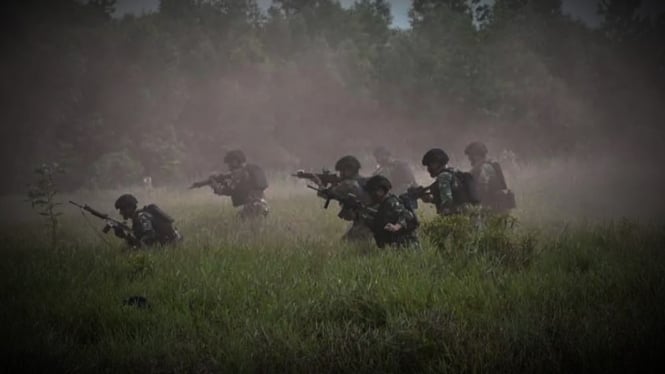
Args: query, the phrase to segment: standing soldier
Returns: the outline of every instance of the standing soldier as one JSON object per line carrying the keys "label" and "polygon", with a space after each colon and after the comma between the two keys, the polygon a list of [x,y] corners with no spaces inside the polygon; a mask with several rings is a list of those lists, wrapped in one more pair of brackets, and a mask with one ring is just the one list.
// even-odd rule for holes
{"label": "standing soldier", "polygon": [[474,179],[475,186],[478,197],[482,206],[493,212],[503,214],[508,213],[510,209],[515,208],[515,201],[514,194],[507,187],[502,169],[498,162],[487,159],[488,148],[482,142],[472,142],[466,147],[465,152],[471,164],[472,168],[470,172]]}
{"label": "standing soldier", "polygon": [[231,197],[233,207],[242,207],[239,214],[240,219],[251,219],[259,217],[266,217],[269,212],[269,206],[264,196],[264,192],[268,187],[267,179],[264,172],[259,166],[252,164],[247,164],[245,154],[240,150],[232,150],[227,153],[224,158],[224,162],[229,169],[229,173],[213,175],[207,179],[199,182],[195,182],[190,188],[197,188],[205,186],[210,186],[215,194]]}
{"label": "standing soldier", "polygon": [[406,162],[394,159],[391,153],[387,148],[380,146],[375,149],[373,154],[377,162],[377,168],[374,173],[374,175],[381,175],[387,178],[392,184],[394,193],[398,195],[405,193],[411,187],[416,186],[416,180],[410,166]]}
{"label": "standing soldier", "polygon": [[465,203],[472,202],[473,199],[465,193],[466,188],[462,188],[462,182],[458,176],[456,170],[448,167],[447,166],[449,158],[445,151],[437,147],[426,152],[422,160],[422,165],[426,167],[431,177],[435,179],[434,183],[426,188],[420,187],[415,189],[418,196],[425,202],[432,203],[435,205],[437,213],[444,216],[461,213]]}
{"label": "standing soldier", "polygon": [[252,164],[247,164],[245,154],[240,150],[232,150],[225,155],[224,162],[228,167],[230,171],[229,178],[230,183],[213,183],[213,189],[214,193],[225,196],[230,196],[234,207],[243,206],[239,214],[241,219],[247,219],[259,217],[266,217],[269,212],[269,207],[263,193],[268,187],[267,179],[264,172],[259,166]]}
{"label": "standing soldier", "polygon": [[379,248],[383,248],[387,245],[401,247],[416,247],[419,245],[416,233],[416,230],[419,224],[416,214],[411,210],[396,196],[390,192],[392,186],[390,181],[384,176],[378,175],[370,178],[366,183],[364,188],[369,195],[373,203],[373,207],[376,211],[369,224],[374,236],[376,243]]}
{"label": "standing soldier", "polygon": [[[326,198],[330,195],[339,196],[354,196],[362,204],[366,206],[371,204],[371,200],[363,187],[365,183],[365,179],[359,175],[360,163],[356,157],[348,155],[341,158],[335,163],[335,169],[339,174],[339,181],[330,186],[323,192],[319,192],[319,196]],[[348,229],[344,235],[342,240],[355,241],[371,240],[373,234],[355,205],[340,202],[341,209],[338,215],[339,218],[352,222]],[[312,180],[320,186],[326,187],[324,183],[316,177]]]}
{"label": "standing soldier", "polygon": [[117,199],[114,206],[125,220],[131,220],[131,232],[128,232],[117,226],[113,228],[115,235],[123,239],[132,247],[139,247],[172,244],[182,240],[182,236],[173,225],[174,220],[157,206],[153,204],[148,205],[138,210],[138,201],[132,194],[124,194]]}

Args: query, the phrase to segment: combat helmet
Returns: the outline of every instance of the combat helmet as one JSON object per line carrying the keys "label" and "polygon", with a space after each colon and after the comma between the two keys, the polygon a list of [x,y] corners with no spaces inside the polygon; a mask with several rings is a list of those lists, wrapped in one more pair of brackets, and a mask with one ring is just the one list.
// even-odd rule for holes
{"label": "combat helmet", "polygon": [[422,165],[425,166],[435,162],[438,162],[444,165],[448,164],[449,158],[445,151],[439,148],[433,148],[425,153],[422,159]]}
{"label": "combat helmet", "polygon": [[350,169],[356,172],[358,172],[361,167],[359,160],[355,157],[351,155],[348,155],[341,158],[337,161],[335,165],[335,169],[336,171],[340,171],[344,169]]}
{"label": "combat helmet", "polygon": [[115,207],[116,209],[120,209],[124,207],[136,207],[138,204],[138,200],[133,195],[129,194],[124,194],[118,198],[115,203]]}
{"label": "combat helmet", "polygon": [[229,163],[235,161],[240,163],[244,163],[246,162],[246,158],[244,153],[240,150],[232,150],[228,152],[227,152],[224,158],[224,163],[228,164]]}
{"label": "combat helmet", "polygon": [[387,177],[380,175],[375,175],[367,180],[364,186],[363,185],[364,190],[368,192],[372,192],[382,188],[386,191],[388,191],[392,188],[392,184]]}
{"label": "combat helmet", "polygon": [[373,154],[375,158],[379,159],[383,159],[388,158],[392,156],[391,152],[385,147],[383,146],[379,146],[374,149]]}
{"label": "combat helmet", "polygon": [[484,157],[488,154],[488,150],[484,143],[476,141],[471,143],[465,148],[464,154],[469,155],[476,155]]}

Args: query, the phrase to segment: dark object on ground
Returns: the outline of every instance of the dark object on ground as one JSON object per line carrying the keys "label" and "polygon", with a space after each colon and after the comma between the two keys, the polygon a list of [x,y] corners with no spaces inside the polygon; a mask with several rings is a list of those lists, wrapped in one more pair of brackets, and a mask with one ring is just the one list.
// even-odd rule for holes
{"label": "dark object on ground", "polygon": [[128,306],[132,306],[141,309],[148,309],[151,307],[150,304],[146,298],[142,296],[131,296],[123,301],[123,305]]}

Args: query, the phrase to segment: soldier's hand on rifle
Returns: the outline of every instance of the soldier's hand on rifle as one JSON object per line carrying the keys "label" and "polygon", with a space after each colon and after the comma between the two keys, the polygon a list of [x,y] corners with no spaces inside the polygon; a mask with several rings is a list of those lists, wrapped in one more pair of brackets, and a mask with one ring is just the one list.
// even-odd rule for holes
{"label": "soldier's hand on rifle", "polygon": [[423,194],[425,195],[421,196],[421,200],[426,203],[433,203],[434,199],[432,195],[430,194]]}
{"label": "soldier's hand on rifle", "polygon": [[225,195],[226,193],[226,189],[219,183],[213,183],[211,186],[214,193],[218,195]]}
{"label": "soldier's hand on rifle", "polygon": [[402,228],[403,227],[399,224],[396,224],[388,223],[384,226],[384,230],[391,232],[396,232],[401,230]]}
{"label": "soldier's hand on rifle", "polygon": [[331,191],[328,189],[320,189],[322,190],[317,190],[317,196],[321,197],[325,199],[330,199],[333,197]]}
{"label": "soldier's hand on rifle", "polygon": [[314,174],[311,179],[312,182],[319,186],[322,186],[323,184],[322,180],[315,174]]}

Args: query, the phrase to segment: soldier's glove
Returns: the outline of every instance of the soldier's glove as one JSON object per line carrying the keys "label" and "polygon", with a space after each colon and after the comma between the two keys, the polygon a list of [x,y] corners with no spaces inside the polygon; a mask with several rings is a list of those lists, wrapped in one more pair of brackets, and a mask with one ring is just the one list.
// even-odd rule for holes
{"label": "soldier's glove", "polygon": [[384,230],[385,230],[389,232],[397,232],[401,230],[402,230],[403,227],[399,224],[396,224],[388,223],[384,226]]}

